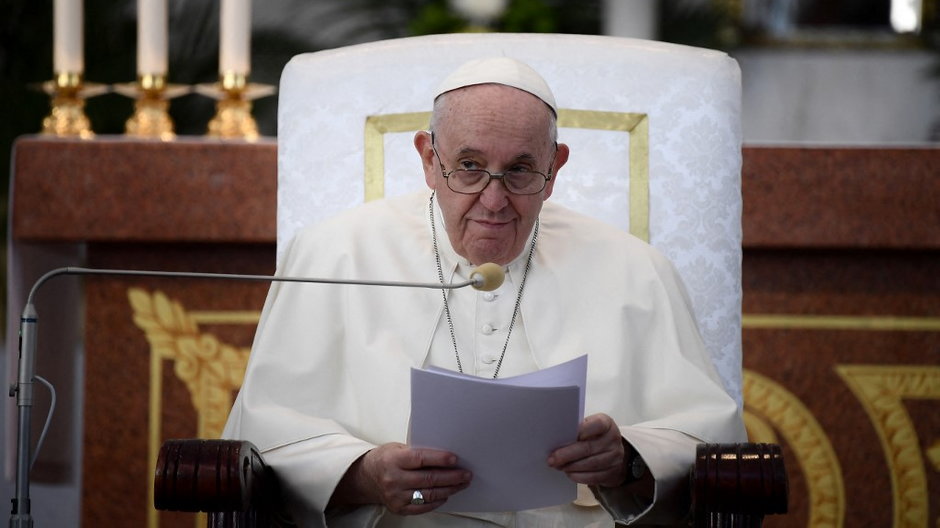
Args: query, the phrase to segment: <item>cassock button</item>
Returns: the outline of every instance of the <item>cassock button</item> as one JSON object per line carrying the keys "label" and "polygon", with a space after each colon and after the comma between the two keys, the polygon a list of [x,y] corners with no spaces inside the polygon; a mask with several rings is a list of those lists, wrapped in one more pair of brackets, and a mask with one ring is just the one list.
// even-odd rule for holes
{"label": "cassock button", "polygon": [[492,292],[485,292],[483,295],[483,299],[486,301],[492,301],[496,298],[496,294]]}
{"label": "cassock button", "polygon": [[487,364],[491,364],[495,362],[496,361],[496,357],[492,355],[484,355],[481,359],[483,363]]}
{"label": "cassock button", "polygon": [[488,324],[486,324],[482,326],[481,331],[484,335],[490,335],[494,333],[495,329],[492,325]]}

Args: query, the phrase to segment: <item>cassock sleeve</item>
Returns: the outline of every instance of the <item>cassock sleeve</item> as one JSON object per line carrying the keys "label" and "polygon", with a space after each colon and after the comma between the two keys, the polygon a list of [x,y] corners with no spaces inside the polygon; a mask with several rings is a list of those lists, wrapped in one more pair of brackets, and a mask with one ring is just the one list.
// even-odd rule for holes
{"label": "cassock sleeve", "polygon": [[616,522],[628,525],[640,523],[644,525],[661,525],[674,524],[688,516],[690,509],[689,471],[694,461],[694,453],[699,440],[677,431],[626,426],[621,428],[621,433],[644,461],[655,481],[653,493],[649,495],[648,490],[637,489],[635,483],[612,488],[590,487],[597,499],[610,514]]}
{"label": "cassock sleeve", "polygon": [[[331,442],[305,441],[270,450],[264,453],[266,462],[274,468],[280,480],[284,483],[282,487],[287,508],[292,518],[299,526],[308,527],[325,528],[328,520],[331,528],[347,527],[364,528],[374,526],[382,516],[385,510],[380,506],[363,506],[325,515],[323,511],[313,506],[323,500],[320,490],[326,491],[323,480],[324,475],[343,475],[350,465],[364,453],[362,443],[350,438],[343,439],[335,438]],[[324,448],[329,449],[334,456],[329,458],[321,456]],[[340,444],[327,447],[324,443]]]}

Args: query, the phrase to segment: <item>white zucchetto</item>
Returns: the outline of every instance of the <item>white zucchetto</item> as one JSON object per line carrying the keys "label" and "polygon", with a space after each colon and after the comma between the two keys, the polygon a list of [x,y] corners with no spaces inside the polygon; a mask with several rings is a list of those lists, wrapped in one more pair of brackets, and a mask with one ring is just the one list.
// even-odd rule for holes
{"label": "white zucchetto", "polygon": [[435,94],[435,99],[446,92],[465,87],[482,84],[500,84],[516,88],[528,92],[545,102],[557,116],[557,108],[553,94],[545,80],[533,69],[526,64],[508,57],[493,57],[472,60],[463,64],[447,77],[439,86]]}

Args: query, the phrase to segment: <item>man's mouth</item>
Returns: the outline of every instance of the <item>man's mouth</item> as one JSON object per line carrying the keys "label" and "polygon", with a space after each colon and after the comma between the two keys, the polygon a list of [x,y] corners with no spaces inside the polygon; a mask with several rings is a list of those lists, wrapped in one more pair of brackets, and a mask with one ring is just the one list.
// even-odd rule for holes
{"label": "man's mouth", "polygon": [[510,220],[483,219],[476,219],[473,221],[485,228],[498,228],[503,227],[509,224]]}

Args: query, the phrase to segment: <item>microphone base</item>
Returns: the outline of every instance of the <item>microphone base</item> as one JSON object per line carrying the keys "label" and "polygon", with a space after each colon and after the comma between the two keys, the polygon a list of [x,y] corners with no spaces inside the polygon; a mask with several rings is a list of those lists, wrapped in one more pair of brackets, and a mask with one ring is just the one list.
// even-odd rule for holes
{"label": "microphone base", "polygon": [[[30,513],[16,513],[19,509],[17,500],[12,498],[13,508],[13,512],[10,517],[9,526],[11,528],[32,528],[34,525],[32,517]],[[27,499],[27,510],[28,506],[29,502]]]}

